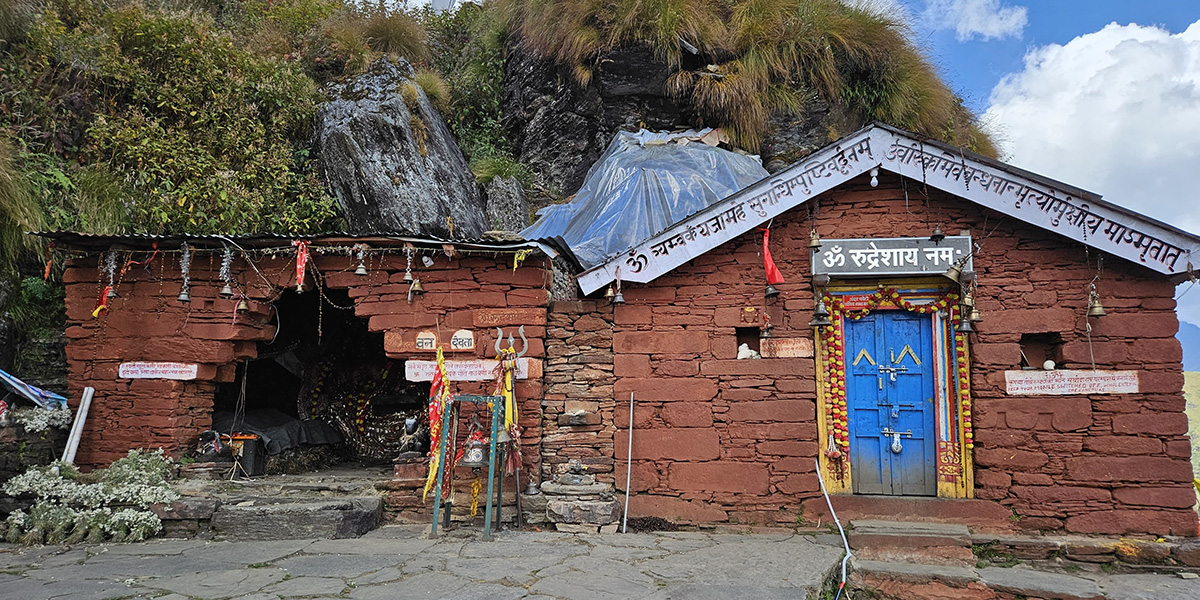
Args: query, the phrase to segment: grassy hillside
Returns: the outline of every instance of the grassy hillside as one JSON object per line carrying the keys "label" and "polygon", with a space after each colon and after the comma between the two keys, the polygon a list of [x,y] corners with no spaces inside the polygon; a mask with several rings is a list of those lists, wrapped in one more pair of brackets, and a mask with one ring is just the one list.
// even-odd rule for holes
{"label": "grassy hillside", "polygon": [[606,52],[622,47],[645,46],[672,69],[666,91],[690,107],[705,125],[722,126],[737,144],[751,151],[757,150],[772,113],[794,110],[813,94],[845,109],[862,124],[876,119],[994,157],[997,150],[978,126],[976,119],[944,82],[900,20],[871,4],[830,0],[497,0],[512,28],[527,47],[572,68],[579,83],[586,86]]}

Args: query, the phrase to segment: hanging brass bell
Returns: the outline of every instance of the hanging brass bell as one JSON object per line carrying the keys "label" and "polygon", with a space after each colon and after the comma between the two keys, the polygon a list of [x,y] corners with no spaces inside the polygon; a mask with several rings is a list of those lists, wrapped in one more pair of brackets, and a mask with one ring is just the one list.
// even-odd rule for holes
{"label": "hanging brass bell", "polygon": [[368,271],[364,263],[360,261],[357,266],[355,271],[355,275],[360,276],[368,276]]}
{"label": "hanging brass bell", "polygon": [[1097,293],[1093,295],[1089,301],[1089,304],[1087,314],[1088,317],[1102,317],[1106,315],[1106,312]]}
{"label": "hanging brass bell", "polygon": [[109,286],[106,294],[106,298],[110,299],[119,297],[113,286]]}
{"label": "hanging brass bell", "polygon": [[768,284],[765,289],[764,294],[764,298],[773,298],[778,296],[780,292],[772,284]]}
{"label": "hanging brass bell", "polygon": [[624,304],[625,302],[622,292],[617,291],[612,299],[612,303],[616,305]]}
{"label": "hanging brass bell", "polygon": [[496,437],[497,443],[505,443],[511,441],[512,439],[510,435],[506,429],[501,428]]}
{"label": "hanging brass bell", "polygon": [[969,321],[973,322],[979,322],[983,320],[980,311],[972,305],[969,315]]}
{"label": "hanging brass bell", "polygon": [[821,241],[819,236],[815,228],[811,230],[810,236],[810,240],[808,244],[808,248],[813,251],[819,251],[821,245]]}
{"label": "hanging brass bell", "polygon": [[968,291],[964,290],[962,294],[961,302],[961,306],[973,308],[975,306],[975,302],[972,294]]}
{"label": "hanging brass bell", "polygon": [[956,332],[961,333],[974,333],[975,330],[971,323],[970,319],[966,317],[960,318],[960,320],[958,325],[955,330]]}
{"label": "hanging brass bell", "polygon": [[810,327],[825,327],[832,326],[833,324],[830,318],[830,314],[823,300],[818,300],[814,308],[812,321],[809,324]]}
{"label": "hanging brass bell", "polygon": [[410,286],[410,293],[414,295],[421,295],[425,293],[425,291],[419,279],[414,279]]}
{"label": "hanging brass bell", "polygon": [[406,270],[406,271],[403,277],[403,281],[408,282],[412,282],[414,279],[411,273],[411,270]]}
{"label": "hanging brass bell", "polygon": [[940,225],[936,225],[932,233],[929,240],[937,244],[944,240],[946,236],[940,227]]}
{"label": "hanging brass bell", "polygon": [[250,309],[248,302],[243,298],[239,300],[239,301],[236,307],[236,311],[240,313],[244,313],[249,311]]}
{"label": "hanging brass bell", "polygon": [[605,292],[604,297],[607,301],[612,302],[615,297],[615,286],[611,285],[607,287]]}
{"label": "hanging brass bell", "polygon": [[226,282],[220,291],[219,296],[223,299],[231,299],[234,295],[234,291],[230,283]]}
{"label": "hanging brass bell", "polygon": [[956,283],[961,281],[963,271],[962,266],[958,263],[954,263],[943,275]]}
{"label": "hanging brass bell", "polygon": [[191,300],[188,286],[183,286],[176,300],[183,303],[189,303]]}
{"label": "hanging brass bell", "polygon": [[458,466],[474,468],[481,468],[487,465],[487,447],[483,441],[474,439],[469,439],[464,443],[463,450],[463,458],[459,461]]}

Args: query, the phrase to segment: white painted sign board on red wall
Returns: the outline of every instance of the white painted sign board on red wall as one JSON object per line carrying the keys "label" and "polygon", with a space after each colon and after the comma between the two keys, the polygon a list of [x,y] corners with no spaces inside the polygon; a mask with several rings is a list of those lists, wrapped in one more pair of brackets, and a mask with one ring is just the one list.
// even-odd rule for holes
{"label": "white painted sign board on red wall", "polygon": [[160,362],[127,362],[120,365],[118,371],[118,377],[126,379],[155,379],[192,380],[196,379],[198,372],[198,365],[190,363]]}
{"label": "white painted sign board on red wall", "polygon": [[1042,370],[1005,371],[1006,391],[1008,395],[1026,396],[1031,395],[1073,395],[1138,393],[1138,371]]}
{"label": "white painted sign board on red wall", "polygon": [[[453,381],[484,381],[495,380],[498,376],[497,368],[500,362],[494,360],[447,360],[445,363],[449,379]],[[436,366],[436,361],[407,360],[405,364],[405,376],[408,381],[432,381]],[[527,358],[519,358],[517,362],[517,369],[515,374],[518,379],[528,379],[529,363]]]}

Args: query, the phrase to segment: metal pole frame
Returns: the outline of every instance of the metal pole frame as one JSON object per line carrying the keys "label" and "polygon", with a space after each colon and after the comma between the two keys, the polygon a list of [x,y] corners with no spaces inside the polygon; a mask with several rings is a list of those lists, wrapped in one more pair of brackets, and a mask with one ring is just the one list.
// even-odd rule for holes
{"label": "metal pole frame", "polygon": [[443,411],[442,437],[439,443],[437,471],[436,475],[435,500],[432,523],[429,538],[436,538],[439,517],[441,512],[443,477],[446,468],[445,461],[447,440],[452,413],[456,407],[453,396],[448,399],[447,405]]}

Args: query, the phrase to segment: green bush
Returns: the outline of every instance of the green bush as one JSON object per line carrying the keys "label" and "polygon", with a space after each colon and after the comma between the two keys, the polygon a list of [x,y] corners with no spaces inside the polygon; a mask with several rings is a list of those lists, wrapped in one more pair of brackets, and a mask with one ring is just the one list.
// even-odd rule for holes
{"label": "green bush", "polygon": [[442,111],[447,123],[469,161],[474,161],[475,157],[507,155],[511,152],[501,121],[500,102],[504,92],[504,26],[493,3],[485,7],[467,3],[454,12],[435,13],[428,11],[421,14],[422,23],[429,33],[428,43],[431,50],[431,66],[443,79],[449,91],[449,109]]}
{"label": "green bush", "polygon": [[[50,8],[30,34],[30,44],[21,55],[26,72],[56,73],[89,91],[90,124],[79,133],[67,119],[56,119],[52,130],[68,130],[70,135],[51,134],[64,142],[44,147],[41,152],[80,166],[55,165],[68,177],[42,199],[64,226],[109,233],[126,231],[216,233],[267,231],[297,233],[324,230],[334,215],[331,202],[299,151],[305,147],[317,100],[316,86],[297,64],[259,58],[235,45],[232,38],[215,29],[210,21],[190,13],[152,12],[133,3],[109,9],[94,7],[85,0],[61,0],[58,6]],[[10,79],[5,87],[18,90],[18,110],[48,96],[53,105],[62,93],[58,85],[27,88]],[[36,117],[17,124],[28,134],[47,133]],[[290,27],[308,27],[319,15],[283,21]],[[119,208],[104,200],[115,194],[123,200]]]}

